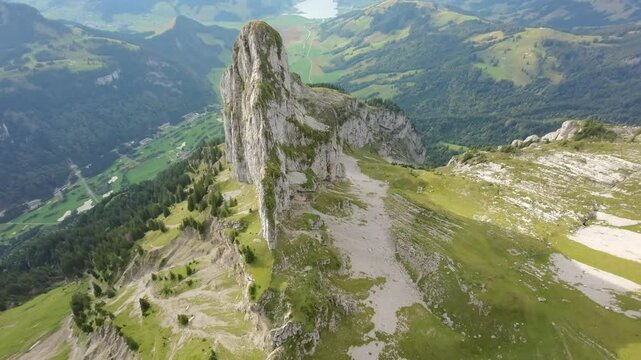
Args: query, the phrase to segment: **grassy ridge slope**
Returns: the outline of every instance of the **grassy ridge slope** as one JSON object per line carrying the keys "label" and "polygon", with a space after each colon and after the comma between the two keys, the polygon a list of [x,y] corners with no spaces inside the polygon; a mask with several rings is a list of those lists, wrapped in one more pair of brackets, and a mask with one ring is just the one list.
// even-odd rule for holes
{"label": "grassy ridge slope", "polygon": [[[627,317],[594,302],[575,288],[559,279],[550,264],[550,254],[562,253],[579,261],[640,283],[641,265],[584,247],[578,252],[575,243],[567,238],[580,224],[581,217],[591,211],[593,200],[603,205],[611,213],[629,217],[639,213],[633,194],[638,194],[640,183],[636,174],[621,183],[613,198],[590,194],[602,193],[611,186],[588,178],[567,179],[537,161],[569,150],[562,145],[543,145],[539,149],[525,150],[520,154],[488,153],[476,163],[431,171],[413,170],[386,164],[369,154],[358,154],[359,164],[364,172],[377,179],[390,182],[390,192],[387,202],[389,213],[395,215],[392,227],[400,259],[422,290],[431,313],[422,313],[417,309],[407,309],[408,318],[405,331],[396,334],[397,345],[386,348],[384,354],[400,353],[407,359],[421,359],[426,352],[436,357],[484,358],[498,356],[513,358],[547,358],[566,357],[635,359],[641,352],[639,320]],[[630,161],[641,162],[638,144],[581,143],[575,156],[586,154],[593,157],[612,156]],[[641,310],[640,294],[628,293],[619,297],[632,299],[630,309]],[[448,331],[429,331],[434,323],[447,325]],[[545,218],[538,208],[545,208],[548,214],[561,214],[559,219]],[[420,334],[422,346],[416,347],[411,334]],[[545,191],[536,190],[537,183],[545,187]],[[526,200],[527,207],[514,200]]]}

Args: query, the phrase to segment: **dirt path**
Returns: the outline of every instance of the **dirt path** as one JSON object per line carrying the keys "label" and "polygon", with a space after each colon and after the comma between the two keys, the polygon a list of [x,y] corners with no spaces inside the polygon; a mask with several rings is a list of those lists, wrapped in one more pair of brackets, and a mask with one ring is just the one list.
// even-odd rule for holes
{"label": "dirt path", "polygon": [[309,69],[307,82],[311,84],[311,77],[313,69],[313,61],[310,56],[311,51],[313,44],[312,30],[311,29],[306,27],[306,29],[305,29],[308,33],[304,43],[307,48],[305,55],[305,57],[309,62],[310,66]]}
{"label": "dirt path", "polygon": [[78,179],[78,180],[84,188],[88,196],[97,204],[100,200],[93,191],[90,187],[86,181],[77,165],[75,165],[71,160],[67,160],[69,161],[69,166],[71,170]]}
{"label": "dirt path", "polygon": [[[374,329],[369,335],[374,336],[374,331],[381,331],[388,334],[394,334],[397,324],[397,310],[416,303],[422,303],[422,297],[409,276],[395,258],[395,245],[390,236],[390,228],[391,220],[385,210],[384,201],[387,190],[387,184],[372,179],[361,172],[354,158],[344,156],[341,160],[345,166],[346,176],[352,183],[352,192],[368,205],[366,210],[354,207],[354,214],[349,218],[337,218],[324,215],[324,219],[331,232],[336,244],[350,259],[353,277],[385,278],[384,284],[375,287],[371,290],[366,303],[374,309],[373,321]],[[350,348],[349,354],[354,360],[368,359],[377,359],[384,345],[376,340],[363,346]]]}

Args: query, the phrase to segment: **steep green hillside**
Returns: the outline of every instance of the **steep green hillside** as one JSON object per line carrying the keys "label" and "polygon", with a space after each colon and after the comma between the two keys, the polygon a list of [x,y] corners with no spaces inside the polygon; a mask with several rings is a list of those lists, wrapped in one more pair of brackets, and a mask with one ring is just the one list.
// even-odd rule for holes
{"label": "steep green hillside", "polygon": [[[271,279],[273,258],[264,241],[255,241],[260,231],[254,187],[234,181],[217,142],[210,142],[200,145],[190,157],[173,165],[154,180],[117,191],[90,211],[62,227],[29,240],[0,261],[4,276],[0,282],[1,306],[21,304],[23,298],[53,286],[64,277],[86,276],[91,286],[63,286],[0,314],[0,326],[15,328],[15,334],[31,331],[28,336],[8,337],[0,348],[0,357],[4,358],[17,353],[42,354],[73,349],[93,358],[101,358],[99,351],[114,354],[121,343],[144,359],[167,359],[171,358],[210,359],[212,351],[226,359],[265,359],[266,355],[262,337],[257,335],[257,319],[248,316],[250,296],[255,299],[264,292]],[[246,288],[246,276],[254,279],[253,290]],[[142,308],[142,299],[147,302],[147,308]],[[113,336],[105,336],[110,331],[116,332]],[[67,348],[58,348],[68,341]],[[94,341],[100,345],[88,347]]]}
{"label": "steep green hillside", "polygon": [[[161,33],[145,40],[143,44],[151,50],[187,68],[199,76],[207,75],[213,69],[219,69],[225,67],[228,62],[228,54],[232,44],[237,35],[237,31],[216,26],[207,26],[183,16],[179,16],[172,21],[170,26]],[[218,90],[218,82],[211,84]]]}
{"label": "steep green hillside", "polygon": [[217,27],[206,27],[180,18],[173,28],[155,37],[147,38],[142,35],[126,35],[101,32],[45,19],[33,9],[23,5],[1,3],[0,8],[4,20],[0,26],[4,37],[0,51],[0,106],[4,109],[0,116],[0,159],[6,172],[0,181],[0,210],[5,216],[4,221],[14,217],[25,207],[20,205],[27,200],[51,198],[55,188],[63,186],[71,175],[70,163],[82,166],[84,175],[95,175],[110,165],[119,156],[112,150],[124,143],[140,140],[153,134],[158,126],[167,122],[176,123],[187,113],[197,111],[216,101],[208,75],[223,64],[235,32]]}
{"label": "steep green hillside", "polygon": [[0,328],[5,329],[11,329],[11,331],[7,331],[0,348],[0,358],[5,359],[16,353],[25,351],[37,341],[50,335],[60,328],[64,326],[63,321],[69,314],[69,302],[74,292],[85,288],[78,283],[70,283],[43,294],[25,303],[23,306],[0,313]]}
{"label": "steep green hillside", "polygon": [[[638,244],[641,234],[638,201],[641,189],[641,148],[638,143],[571,141],[537,146],[513,152],[476,152],[449,167],[428,171],[405,169],[378,161],[371,154],[357,153],[360,169],[373,178],[389,182],[390,187],[386,201],[398,257],[420,289],[429,312],[415,306],[404,309],[392,342],[381,350],[385,357],[399,354],[408,359],[421,359],[427,354],[435,358],[590,358],[636,359],[641,351],[639,319],[641,315],[641,260]],[[610,245],[598,248],[598,236],[604,237]],[[368,328],[361,332],[367,339]],[[379,340],[390,341],[378,335]]]}
{"label": "steep green hillside", "polygon": [[[614,123],[638,124],[640,84],[636,80],[639,76],[638,53],[641,43],[637,25],[628,25],[612,28],[594,29],[578,34],[545,28],[525,28],[494,22],[430,3],[398,0],[389,1],[338,17],[289,40],[293,68],[306,82],[336,82],[359,97],[377,97],[392,98],[407,111],[431,145],[441,142],[465,145],[499,144],[514,138],[556,127],[563,119],[596,117]],[[447,161],[449,151],[433,149],[431,163]]]}

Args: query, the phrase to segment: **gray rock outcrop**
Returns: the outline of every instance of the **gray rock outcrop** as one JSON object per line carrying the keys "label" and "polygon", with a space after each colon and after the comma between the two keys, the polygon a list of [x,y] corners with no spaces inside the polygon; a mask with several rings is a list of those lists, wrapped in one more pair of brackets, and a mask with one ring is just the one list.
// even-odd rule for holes
{"label": "gray rock outcrop", "polygon": [[344,144],[354,148],[373,146],[385,159],[405,163],[422,163],[425,156],[425,150],[420,137],[402,113],[363,104],[353,97],[334,90],[322,88],[310,88],[302,84],[298,75],[290,73],[286,53],[279,33],[264,22],[254,20],[243,28],[234,46],[232,63],[223,76],[221,83],[221,91],[224,101],[223,111],[227,160],[235,165],[235,174],[240,181],[256,185],[259,200],[259,213],[263,227],[263,235],[272,249],[275,245],[278,215],[288,207],[293,190],[289,179],[298,177],[287,176],[292,172],[302,173],[316,181],[327,180],[331,181],[343,175],[343,167],[339,162]]}
{"label": "gray rock outcrop", "polygon": [[559,141],[568,140],[572,139],[581,128],[581,122],[574,120],[564,121],[560,128],[553,132],[546,134],[540,139],[545,142]]}

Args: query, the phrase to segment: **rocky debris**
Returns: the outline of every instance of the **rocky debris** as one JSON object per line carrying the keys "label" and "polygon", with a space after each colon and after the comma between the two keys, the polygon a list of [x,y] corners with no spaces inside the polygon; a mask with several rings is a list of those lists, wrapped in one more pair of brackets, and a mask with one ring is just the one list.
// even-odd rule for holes
{"label": "rocky debris", "polygon": [[10,138],[10,134],[6,124],[4,122],[1,127],[0,125],[0,141],[8,140]]}
{"label": "rocky debris", "polygon": [[641,141],[641,127],[635,126],[615,126],[610,129],[617,134],[617,136],[625,141],[634,141],[638,142]]}
{"label": "rocky debris", "polygon": [[110,74],[100,77],[95,80],[95,85],[100,86],[105,86],[110,85],[114,82],[118,80],[120,76],[120,69],[116,70]]}
{"label": "rocky debris", "polygon": [[232,65],[226,70],[221,82],[221,91],[224,101],[224,122],[227,160],[234,165],[236,178],[240,181],[254,184],[257,190],[263,235],[271,249],[275,246],[278,218],[281,213],[288,208],[295,191],[288,175],[293,172],[312,175],[315,179],[332,181],[345,175],[339,160],[344,143],[355,149],[372,144],[384,158],[404,163],[421,163],[425,156],[425,150],[420,137],[402,113],[363,104],[353,97],[333,90],[320,88],[313,89],[303,85],[298,77],[290,73],[288,62],[280,34],[264,22],[254,20],[243,28],[234,46]]}
{"label": "rocky debris", "polygon": [[86,348],[81,351],[82,355],[77,357],[74,350],[72,358],[97,359],[121,359],[125,360],[138,358],[138,356],[130,350],[124,338],[119,333],[117,329],[112,326],[102,326],[87,336],[86,341]]}
{"label": "rocky debris", "polygon": [[[541,137],[534,135],[528,136],[525,140],[517,139],[512,141],[511,146],[518,148],[523,148],[531,146],[538,143],[547,143],[557,141],[571,140],[582,128],[583,122],[576,120],[570,120],[564,122],[560,128]],[[627,126],[608,126],[608,129],[615,133],[620,140],[627,141],[641,141],[641,127]]]}
{"label": "rocky debris", "polygon": [[340,294],[335,294],[332,298],[332,303],[342,310],[345,315],[349,315],[357,311],[357,302],[351,297]]}
{"label": "rocky debris", "polygon": [[283,345],[286,341],[292,337],[302,334],[302,325],[296,322],[289,321],[284,325],[277,329],[273,329],[270,333],[272,341],[272,347],[277,348]]}
{"label": "rocky debris", "polygon": [[547,142],[567,140],[572,139],[581,128],[581,122],[574,120],[570,120],[564,122],[560,128],[541,137],[537,135],[531,135],[527,137],[523,140],[519,139],[514,140],[511,144],[513,147],[522,148],[530,146],[542,142],[547,143]]}
{"label": "rocky debris", "polygon": [[560,128],[553,132],[547,134],[541,137],[537,135],[531,135],[527,137],[523,140],[519,139],[513,140],[511,144],[513,147],[522,148],[527,147],[540,142],[547,142],[567,140],[572,139],[581,128],[581,122],[574,120],[570,120],[564,122]]}
{"label": "rocky debris", "polygon": [[572,139],[581,128],[581,122],[574,120],[570,120],[564,122],[560,128],[553,132],[549,133],[545,135],[540,139],[543,141],[560,141]]}

